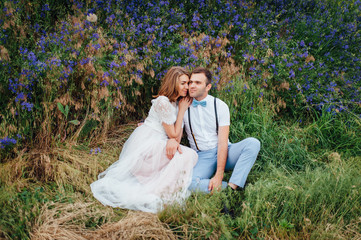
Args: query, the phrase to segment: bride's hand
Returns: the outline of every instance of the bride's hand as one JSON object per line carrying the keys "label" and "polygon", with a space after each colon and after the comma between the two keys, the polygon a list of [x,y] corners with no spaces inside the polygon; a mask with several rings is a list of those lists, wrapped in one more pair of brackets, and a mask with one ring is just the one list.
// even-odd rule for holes
{"label": "bride's hand", "polygon": [[188,97],[184,97],[179,101],[178,106],[180,111],[181,110],[186,111],[189,106],[191,105],[193,98],[191,98],[187,96]]}

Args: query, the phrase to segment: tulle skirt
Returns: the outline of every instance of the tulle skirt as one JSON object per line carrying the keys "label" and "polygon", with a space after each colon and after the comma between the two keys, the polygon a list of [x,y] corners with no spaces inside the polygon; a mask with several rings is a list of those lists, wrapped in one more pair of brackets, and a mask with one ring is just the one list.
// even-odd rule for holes
{"label": "tulle skirt", "polygon": [[147,212],[157,212],[163,209],[164,204],[181,203],[190,195],[188,188],[191,182],[193,168],[197,161],[198,157],[195,151],[185,146],[181,146],[182,154],[176,153],[170,161],[167,157],[165,149],[168,138],[165,134],[157,131],[145,125],[136,128],[124,145],[118,161],[114,163],[105,171],[99,174],[99,179],[90,185],[95,198],[105,205]]}

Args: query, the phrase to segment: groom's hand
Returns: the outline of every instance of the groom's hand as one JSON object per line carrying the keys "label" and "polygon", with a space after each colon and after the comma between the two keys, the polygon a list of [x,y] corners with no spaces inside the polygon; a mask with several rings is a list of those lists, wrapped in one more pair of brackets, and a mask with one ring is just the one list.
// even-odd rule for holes
{"label": "groom's hand", "polygon": [[174,156],[177,150],[178,150],[181,155],[182,153],[181,148],[179,142],[174,139],[169,139],[166,145],[166,154],[168,159],[171,160]]}
{"label": "groom's hand", "polygon": [[222,184],[222,182],[223,176],[217,174],[212,178],[211,178],[209,183],[208,190],[211,191],[217,190],[217,191],[221,190]]}

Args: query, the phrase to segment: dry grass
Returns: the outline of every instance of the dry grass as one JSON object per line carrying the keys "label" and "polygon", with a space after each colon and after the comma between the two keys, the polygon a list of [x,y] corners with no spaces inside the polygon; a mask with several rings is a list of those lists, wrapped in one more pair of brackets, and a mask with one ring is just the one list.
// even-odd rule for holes
{"label": "dry grass", "polygon": [[[163,223],[159,219],[157,215],[148,213],[129,211],[127,215],[119,221],[104,223],[116,217],[112,208],[102,206],[98,203],[91,203],[82,201],[73,204],[57,203],[51,203],[44,206],[31,234],[31,239],[37,240],[54,239],[152,239],[176,239],[172,231]],[[102,146],[102,153],[95,155],[90,155],[88,150],[82,149],[75,145],[68,144],[54,149],[50,152],[33,152],[23,157],[22,166],[31,159],[36,163],[38,168],[34,167],[30,168],[32,177],[38,176],[45,180],[51,180],[56,181],[58,185],[70,184],[88,195],[90,192],[89,184],[96,179],[97,174],[102,171],[118,158],[122,146],[131,133],[135,129],[135,124],[129,124],[109,133],[106,137],[92,143],[90,147],[94,147]],[[102,225],[96,229],[89,228],[89,222],[91,226],[98,225]],[[43,175],[39,175],[36,169],[41,169],[44,171]]]}
{"label": "dry grass", "polygon": [[[62,145],[51,149],[35,149],[29,152],[21,152],[15,159],[9,160],[0,165],[0,179],[7,185],[19,184],[20,188],[26,186],[27,180],[35,180],[43,182],[54,181],[60,186],[70,184],[78,190],[87,193],[90,191],[89,184],[95,180],[98,174],[118,159],[122,146],[135,127],[135,123],[119,126],[116,130],[112,129],[107,135],[92,142],[89,147],[82,146],[74,142],[66,142]],[[98,154],[90,154],[90,148],[100,147],[103,151]]]}
{"label": "dry grass", "polygon": [[[38,240],[67,239],[81,240],[86,239],[83,235],[84,224],[85,220],[85,216],[89,215],[87,209],[92,204],[86,203],[76,203],[71,205],[67,204],[67,205],[58,204],[50,205],[48,204],[44,206],[40,215],[36,222],[33,232],[30,235],[31,239]],[[83,220],[82,223],[79,221]]]}
{"label": "dry grass", "polygon": [[57,203],[48,204],[44,206],[31,235],[31,239],[35,240],[72,239],[76,240],[114,239],[176,239],[173,233],[165,224],[161,222],[156,214],[140,212],[129,211],[126,217],[117,222],[109,222],[94,230],[87,228],[85,223],[89,221],[89,219],[98,220],[102,217],[103,221],[110,218],[113,212],[113,208],[96,208],[96,204],[90,203],[78,202],[74,204],[65,204]]}
{"label": "dry grass", "polygon": [[[70,141],[50,150],[43,150],[39,149],[20,154],[16,159],[6,161],[0,167],[1,179],[6,185],[21,188],[30,186],[34,180],[44,182],[56,182],[58,186],[71,185],[76,192],[83,193],[74,204],[57,202],[51,202],[44,205],[30,233],[31,239],[37,240],[54,239],[73,239],[77,240],[88,239],[176,239],[172,231],[163,223],[159,219],[157,215],[148,213],[130,211],[125,217],[118,221],[120,215],[115,213],[113,208],[103,206],[91,197],[89,184],[95,180],[97,175],[117,159],[124,143],[134,129],[136,124],[124,125],[117,129],[111,131],[104,137],[90,143],[89,147],[82,146]],[[98,146],[103,150],[100,154],[90,154],[90,148],[97,148]]]}
{"label": "dry grass", "polygon": [[173,233],[166,224],[162,223],[159,219],[157,215],[149,213],[139,212],[129,212],[127,216],[121,220],[115,223],[104,224],[101,228],[94,232],[94,235],[88,239],[165,239],[177,239]]}

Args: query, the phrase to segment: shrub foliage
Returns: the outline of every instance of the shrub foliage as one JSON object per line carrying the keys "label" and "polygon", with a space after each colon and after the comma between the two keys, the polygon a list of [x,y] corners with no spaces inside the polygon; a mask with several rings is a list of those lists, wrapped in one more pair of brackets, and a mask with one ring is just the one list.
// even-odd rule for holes
{"label": "shrub foliage", "polygon": [[[146,114],[152,95],[156,94],[160,80],[170,66],[179,65],[191,68],[200,65],[210,68],[214,74],[213,85],[215,91],[230,91],[241,84],[244,89],[255,88],[260,89],[261,98],[267,98],[271,103],[270,107],[280,116],[287,115],[306,122],[316,109],[319,113],[324,109],[334,114],[351,112],[360,118],[360,58],[359,0],[345,3],[330,1],[185,1],[179,4],[173,1],[121,1],[117,0],[97,1],[63,1],[59,3],[51,3],[45,0],[31,1],[6,1],[1,3],[0,63],[1,73],[0,87],[1,146],[7,152],[19,142],[24,142],[49,146],[57,140],[63,140],[81,131],[84,125],[96,122],[96,129],[107,129],[114,124],[142,117]],[[59,103],[67,110],[66,114],[58,107]]]}

